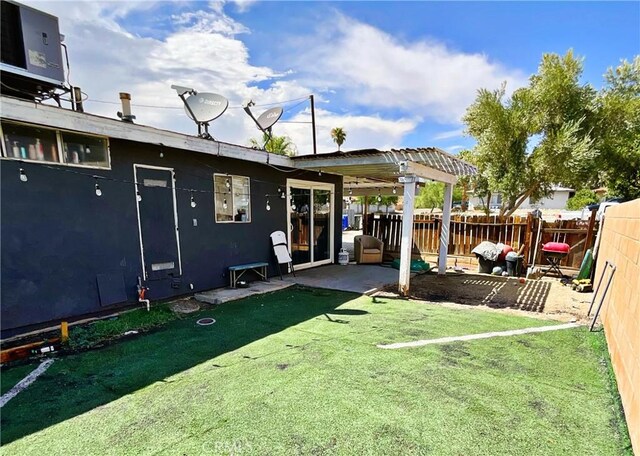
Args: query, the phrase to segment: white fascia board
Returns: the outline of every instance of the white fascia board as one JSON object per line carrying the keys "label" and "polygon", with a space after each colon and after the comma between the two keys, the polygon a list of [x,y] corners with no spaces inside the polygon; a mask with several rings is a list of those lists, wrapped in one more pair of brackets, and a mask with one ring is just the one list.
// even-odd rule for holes
{"label": "white fascia board", "polygon": [[121,121],[47,105],[21,100],[9,97],[0,97],[0,115],[3,119],[33,124],[53,128],[97,135],[117,139],[127,140],[173,148],[265,164],[268,162],[273,165],[294,168],[298,167],[291,158],[285,156],[273,154],[243,146],[208,140],[197,137]]}
{"label": "white fascia board", "polygon": [[397,160],[387,155],[364,156],[350,157],[347,156],[343,157],[323,158],[319,153],[318,158],[299,160],[294,160],[297,168],[306,169],[316,169],[342,167],[351,167],[365,165],[369,165],[390,164],[397,163]]}

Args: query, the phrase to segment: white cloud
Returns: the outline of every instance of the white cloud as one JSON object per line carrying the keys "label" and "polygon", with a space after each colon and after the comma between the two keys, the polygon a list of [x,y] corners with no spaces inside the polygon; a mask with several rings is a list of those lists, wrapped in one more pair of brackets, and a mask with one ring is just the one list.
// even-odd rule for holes
{"label": "white cloud", "polygon": [[507,81],[508,87],[513,89],[526,83],[526,77],[519,71],[507,68],[490,60],[486,55],[466,53],[452,49],[439,42],[425,40],[410,42],[403,42],[376,28],[353,19],[337,14],[313,36],[308,37],[306,47],[304,41],[295,42],[297,49],[304,45],[306,52],[298,58],[298,68],[314,68],[305,75],[311,85],[331,88],[344,91],[345,96],[354,104],[381,108],[395,108],[418,115],[423,115],[442,123],[458,123],[466,108],[474,99],[479,88],[498,88],[503,81]]}
{"label": "white cloud", "polygon": [[257,1],[258,0],[233,0],[232,3],[235,4],[236,10],[240,13],[244,13],[248,11]]}
{"label": "white cloud", "polygon": [[[85,108],[89,112],[114,118],[119,108],[118,92],[131,92],[136,123],[194,134],[197,128],[186,116],[171,84],[190,86],[200,91],[221,93],[228,98],[232,107],[210,127],[216,139],[246,145],[250,137],[260,137],[253,123],[238,106],[252,98],[257,104],[280,103],[300,98],[304,108],[308,94],[316,93],[318,150],[327,153],[336,149],[329,135],[331,127],[342,126],[348,134],[344,149],[399,147],[408,133],[414,132],[424,119],[455,125],[479,87],[496,87],[505,79],[514,88],[525,80],[518,71],[506,69],[482,55],[468,54],[450,49],[440,43],[428,41],[403,42],[380,30],[344,16],[332,17],[310,37],[293,38],[296,55],[274,57],[274,61],[286,62],[285,70],[252,64],[250,50],[239,38],[251,32],[245,25],[227,15],[224,2],[196,3],[75,1],[71,2],[28,2],[33,6],[58,16],[69,48],[72,68],[70,79],[90,96]],[[312,153],[310,124],[281,122],[274,127],[274,134],[287,134],[296,143],[301,154]],[[149,11],[149,23],[131,25],[130,14]],[[434,140],[450,139],[462,135],[459,129],[435,134]],[[287,120],[308,121],[310,113],[306,110]],[[158,23],[160,32],[139,36],[137,32],[151,30]],[[249,1],[235,7],[248,9]]]}
{"label": "white cloud", "polygon": [[455,138],[463,136],[463,130],[461,129],[458,129],[454,130],[444,131],[436,134],[433,138],[435,140],[441,140]]}
{"label": "white cloud", "polygon": [[[384,119],[377,115],[343,115],[316,108],[316,121],[317,143],[318,152],[323,153],[336,151],[337,147],[330,137],[330,130],[335,127],[342,127],[348,135],[341,150],[352,150],[370,148],[375,148],[383,150],[400,146],[404,136],[414,130],[418,123],[417,120],[405,118],[397,119]],[[283,123],[274,125],[274,133],[288,135],[298,147],[298,154],[303,155],[313,153],[310,133],[311,125],[307,123]],[[306,109],[290,119],[297,122],[311,122],[310,110]]]}

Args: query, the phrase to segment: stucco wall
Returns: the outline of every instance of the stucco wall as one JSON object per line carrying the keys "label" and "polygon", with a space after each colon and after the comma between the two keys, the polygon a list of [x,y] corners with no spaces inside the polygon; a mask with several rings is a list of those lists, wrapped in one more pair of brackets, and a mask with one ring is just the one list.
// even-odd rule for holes
{"label": "stucco wall", "polygon": [[600,278],[607,259],[617,267],[601,313],[608,345],[635,453],[640,455],[640,198],[630,202],[608,208],[606,212],[596,273],[596,281]]}
{"label": "stucco wall", "polygon": [[[335,197],[338,207],[334,214],[334,260],[341,245],[341,221],[342,180],[340,176],[300,170],[283,171],[263,164],[172,149],[158,145],[111,139],[110,143],[112,168],[108,170],[75,168],[49,164],[27,163],[2,158],[1,175],[1,297],[2,337],[11,337],[17,329],[108,310],[101,305],[96,282],[98,274],[115,273],[122,275],[129,304],[137,301],[136,282],[141,273],[141,259],[135,189],[130,183],[134,180],[133,163],[174,168],[177,188],[194,189],[198,207],[191,208],[189,191],[177,191],[176,199],[182,261],[181,284],[166,279],[149,281],[148,297],[154,301],[228,285],[228,266],[272,259],[270,233],[276,230],[287,231],[286,200],[271,196],[271,211],[265,210],[265,194],[276,195],[278,187],[285,188],[288,179],[328,182],[335,185]],[[251,224],[215,223],[212,189],[214,172],[248,176],[251,180]],[[93,178],[85,176],[97,175],[106,178],[99,181],[103,196],[95,197]],[[29,182],[20,182],[19,168],[25,168]],[[277,274],[273,264],[269,275]]]}

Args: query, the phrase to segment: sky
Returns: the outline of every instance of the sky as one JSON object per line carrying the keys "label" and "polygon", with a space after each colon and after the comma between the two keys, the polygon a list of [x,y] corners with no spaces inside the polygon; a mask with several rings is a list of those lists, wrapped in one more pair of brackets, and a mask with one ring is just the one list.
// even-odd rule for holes
{"label": "sky", "polygon": [[366,148],[438,147],[453,153],[473,146],[474,139],[464,134],[462,116],[481,88],[495,90],[506,81],[507,93],[527,84],[528,78],[535,73],[543,53],[564,53],[571,49],[584,59],[583,83],[601,88],[606,69],[640,54],[640,2],[384,2],[176,1],[27,1],[23,3],[57,16],[68,47],[71,69],[68,82],[86,92],[85,111],[114,118],[120,109],[119,92],[130,92],[136,123],[194,135],[198,127],[187,117],[172,84],[193,87],[196,91],[218,93],[229,99],[229,109],[209,127],[217,140],[244,145],[261,134],[241,107],[253,99],[255,115],[273,106],[283,106],[285,113],[273,129],[274,134],[290,136],[300,155],[312,153],[309,95],[315,96],[318,153],[336,151],[329,130],[341,126],[348,134],[342,150]]}

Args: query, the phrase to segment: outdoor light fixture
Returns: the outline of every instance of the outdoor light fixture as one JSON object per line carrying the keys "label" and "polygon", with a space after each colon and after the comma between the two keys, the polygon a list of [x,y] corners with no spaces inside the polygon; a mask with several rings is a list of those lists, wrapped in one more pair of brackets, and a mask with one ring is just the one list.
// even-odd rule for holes
{"label": "outdoor light fixture", "polygon": [[97,181],[97,177],[96,179],[95,186],[95,192],[96,196],[101,197],[102,195],[102,191]]}
{"label": "outdoor light fixture", "polygon": [[136,190],[136,197],[138,202],[141,202],[142,200],[142,198],[140,193],[137,187]]}
{"label": "outdoor light fixture", "polygon": [[397,191],[396,186],[393,186],[392,192],[394,193],[392,194],[397,194]]}
{"label": "outdoor light fixture", "polygon": [[20,168],[19,173],[19,177],[20,181],[25,182],[29,181],[28,180],[28,177],[25,172],[23,168]]}
{"label": "outdoor light fixture", "polygon": [[271,209],[269,198],[267,194],[266,203],[266,210],[268,211],[272,210]]}
{"label": "outdoor light fixture", "polygon": [[194,208],[198,205],[197,204],[194,198],[193,192],[191,192],[190,203],[191,207]]}
{"label": "outdoor light fixture", "polygon": [[225,211],[228,207],[227,200],[226,197],[223,201],[223,209],[225,209]]}
{"label": "outdoor light fixture", "polygon": [[350,196],[353,195],[353,192],[351,187],[349,187],[348,193]]}
{"label": "outdoor light fixture", "polygon": [[229,178],[227,178],[225,182],[225,185],[227,189],[230,189],[231,185]]}

